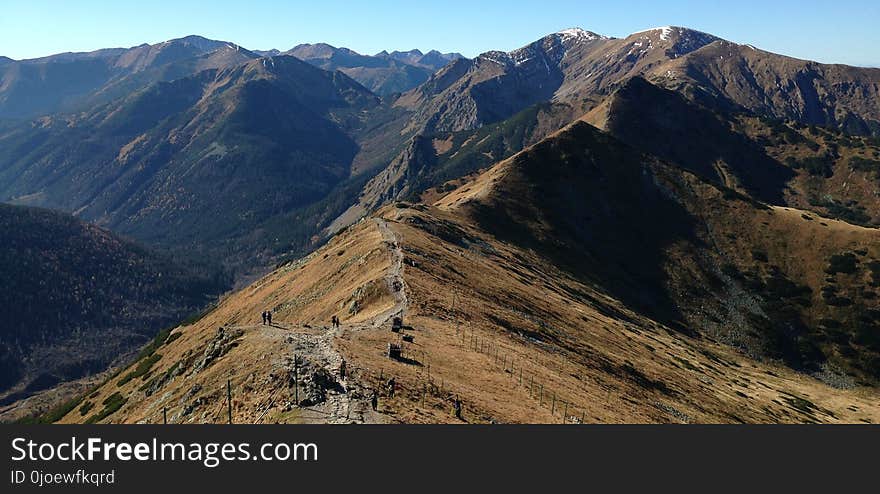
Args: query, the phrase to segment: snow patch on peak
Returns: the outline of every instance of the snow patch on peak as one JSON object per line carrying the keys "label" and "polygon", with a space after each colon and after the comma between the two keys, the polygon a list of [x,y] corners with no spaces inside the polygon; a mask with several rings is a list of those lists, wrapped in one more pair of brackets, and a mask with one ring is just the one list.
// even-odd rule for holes
{"label": "snow patch on peak", "polygon": [[653,48],[650,44],[650,40],[668,42],[661,47],[667,50],[668,54],[675,58],[694,51],[719,39],[715,36],[707,33],[687,28],[675,26],[663,26],[633,33],[630,37],[638,36],[649,41],[649,48]]}
{"label": "snow patch on peak", "polygon": [[493,63],[504,66],[512,63],[511,59],[511,55],[505,52],[499,51],[491,51],[480,54],[477,58],[478,59],[486,60]]}
{"label": "snow patch on peak", "polygon": [[574,28],[563,29],[553,34],[560,37],[564,40],[573,39],[593,40],[600,39],[609,39],[609,38],[583,29],[578,27],[572,27]]}
{"label": "snow patch on peak", "polygon": [[659,32],[660,38],[661,40],[665,41],[671,38],[672,34],[675,33],[681,34],[683,31],[687,31],[687,29],[673,26],[662,26],[639,31],[632,34],[634,35],[639,34],[652,33]]}
{"label": "snow patch on peak", "polygon": [[664,26],[662,27],[657,27],[635,32],[631,36],[639,34],[653,33],[658,32],[660,39],[665,41],[671,39],[675,35],[685,38],[718,39],[713,35],[700,31],[684,27],[676,26]]}

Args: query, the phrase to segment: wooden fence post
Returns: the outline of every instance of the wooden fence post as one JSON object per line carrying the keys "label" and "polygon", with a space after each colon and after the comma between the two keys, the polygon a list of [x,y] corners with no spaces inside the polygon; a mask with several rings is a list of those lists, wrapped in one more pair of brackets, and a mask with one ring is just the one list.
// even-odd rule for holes
{"label": "wooden fence post", "polygon": [[228,415],[228,423],[232,425],[232,412],[231,389],[231,381],[229,378],[227,381],[227,393]]}
{"label": "wooden fence post", "polygon": [[163,424],[167,424],[167,407],[163,407]]}
{"label": "wooden fence post", "polygon": [[299,407],[300,402],[298,398],[298,357],[295,353],[294,358],[294,378],[295,394],[295,398],[296,406]]}

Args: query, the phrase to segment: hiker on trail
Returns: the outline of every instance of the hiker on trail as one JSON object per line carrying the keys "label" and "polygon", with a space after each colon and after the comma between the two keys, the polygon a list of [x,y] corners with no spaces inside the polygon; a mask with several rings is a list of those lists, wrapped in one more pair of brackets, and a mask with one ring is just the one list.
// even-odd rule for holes
{"label": "hiker on trail", "polygon": [[339,370],[340,375],[341,379],[345,379],[346,377],[346,363],[345,359],[342,359]]}
{"label": "hiker on trail", "polygon": [[371,396],[371,403],[372,409],[373,411],[377,411],[378,407],[378,392],[374,389]]}
{"label": "hiker on trail", "polygon": [[453,403],[453,413],[456,418],[460,420],[462,420],[462,404],[460,398],[456,397]]}
{"label": "hiker on trail", "polygon": [[266,312],[267,320],[269,325],[271,326],[272,324],[272,314],[271,310],[267,311]]}
{"label": "hiker on trail", "polygon": [[265,311],[263,311],[261,315],[262,317],[262,324],[265,325],[267,324],[267,312]]}
{"label": "hiker on trail", "polygon": [[338,329],[340,326],[340,320],[338,316],[334,316],[335,323],[334,323],[336,328]]}
{"label": "hiker on trail", "polygon": [[331,316],[331,327],[334,328],[336,327],[337,323],[337,317],[338,316],[335,315]]}
{"label": "hiker on trail", "polygon": [[389,397],[393,398],[394,397],[395,387],[396,383],[394,378],[392,377],[388,380],[387,384],[388,392]]}

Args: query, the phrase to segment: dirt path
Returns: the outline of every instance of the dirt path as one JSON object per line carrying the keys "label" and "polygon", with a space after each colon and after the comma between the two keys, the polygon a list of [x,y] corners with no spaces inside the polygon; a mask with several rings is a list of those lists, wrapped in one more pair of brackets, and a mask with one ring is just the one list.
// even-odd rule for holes
{"label": "dirt path", "polygon": [[406,284],[403,276],[404,264],[404,255],[397,234],[388,226],[387,221],[381,218],[374,219],[391,256],[391,266],[388,273],[385,278],[389,291],[395,298],[395,304],[392,308],[373,318],[372,324],[376,327],[386,324],[391,318],[404,315],[408,307],[408,301],[406,289]]}
{"label": "dirt path", "polygon": [[[297,423],[320,423],[343,424],[382,423],[386,421],[384,416],[372,411],[370,401],[372,391],[359,382],[356,375],[342,379],[339,372],[343,358],[334,340],[348,332],[378,328],[387,324],[393,317],[404,316],[408,306],[405,280],[403,276],[404,256],[397,236],[384,219],[376,218],[375,222],[391,257],[391,265],[385,278],[388,289],[395,299],[394,305],[366,322],[342,326],[337,329],[326,327],[311,328],[281,324],[243,328],[260,331],[262,336],[283,339],[287,343],[291,356],[296,355],[302,359],[302,367],[307,374],[303,379],[314,379],[319,372],[323,379],[329,379],[324,402],[315,405],[299,408]],[[266,404],[266,412],[261,422],[270,421],[273,415],[272,409],[280,404],[269,400]]]}

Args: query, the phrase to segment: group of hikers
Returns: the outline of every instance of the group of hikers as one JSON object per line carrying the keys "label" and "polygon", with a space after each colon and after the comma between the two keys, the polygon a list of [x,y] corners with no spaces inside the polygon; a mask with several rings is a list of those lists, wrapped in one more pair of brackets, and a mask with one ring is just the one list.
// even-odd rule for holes
{"label": "group of hikers", "polygon": [[262,312],[262,319],[263,325],[272,325],[272,312],[269,310],[267,310]]}
{"label": "group of hikers", "polygon": [[[272,325],[272,314],[271,310],[266,310],[261,313],[262,319],[262,325]],[[339,317],[334,314],[331,318],[331,327],[335,329],[339,329],[341,324]]]}
{"label": "group of hikers", "polygon": [[[395,392],[396,382],[393,376],[387,381],[386,385],[387,394],[389,398],[393,398]],[[378,397],[379,395],[378,390],[374,389],[371,396],[371,404],[373,411],[378,411]]]}
{"label": "group of hikers", "polygon": [[[267,325],[272,326],[272,310],[264,310],[262,314],[260,314],[263,318],[263,326]],[[331,316],[330,319],[330,326],[334,329],[339,329],[341,324],[338,316]]]}

